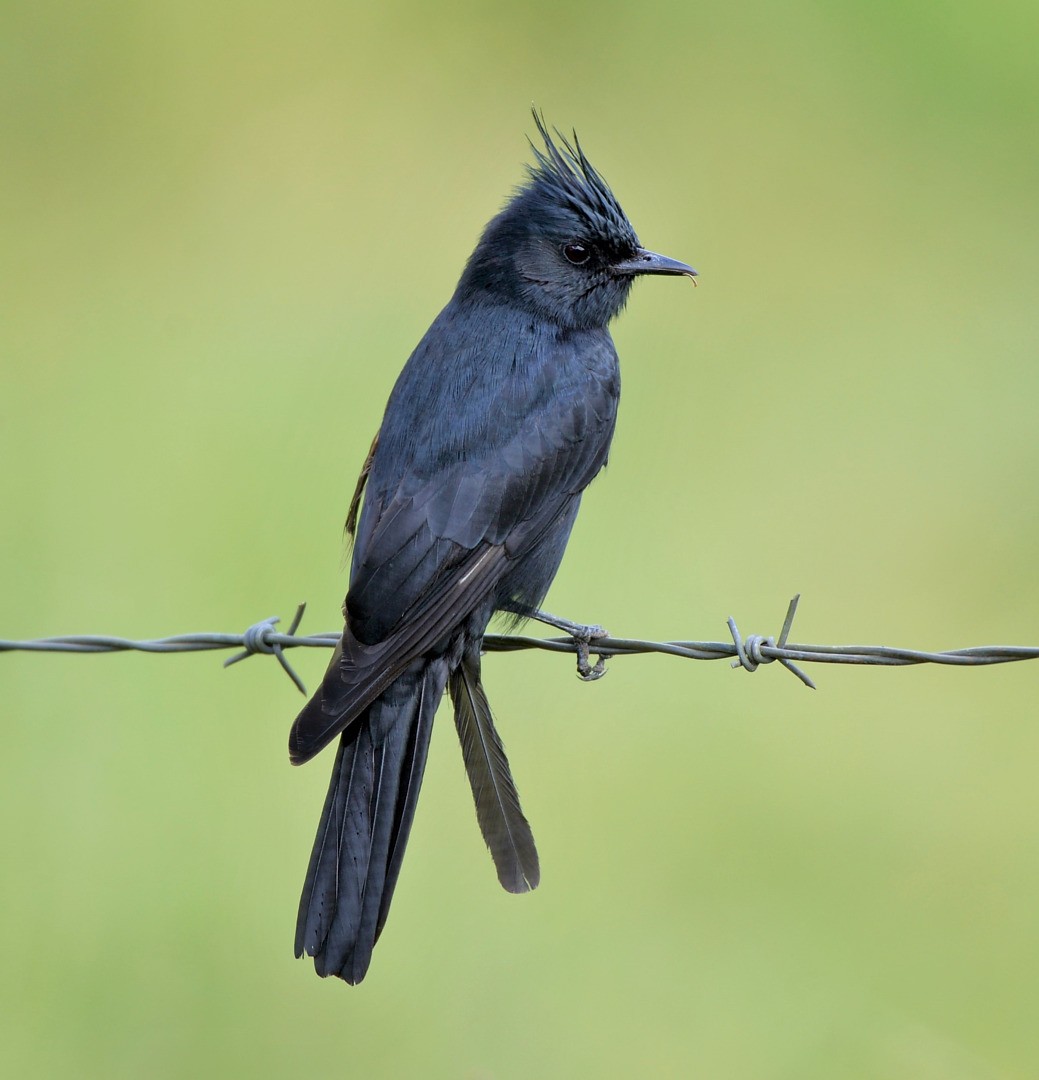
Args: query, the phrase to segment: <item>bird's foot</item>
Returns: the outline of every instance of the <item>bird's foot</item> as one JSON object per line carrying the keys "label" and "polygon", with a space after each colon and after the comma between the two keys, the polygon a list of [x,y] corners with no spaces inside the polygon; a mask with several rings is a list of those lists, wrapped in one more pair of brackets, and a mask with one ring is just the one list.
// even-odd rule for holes
{"label": "bird's foot", "polygon": [[539,609],[531,612],[531,617],[544,624],[561,630],[574,640],[577,654],[577,672],[582,681],[594,681],[602,677],[606,671],[604,655],[599,655],[594,665],[589,660],[590,646],[593,641],[609,637],[608,631],[602,626],[595,624],[589,625],[576,623],[553,615]]}

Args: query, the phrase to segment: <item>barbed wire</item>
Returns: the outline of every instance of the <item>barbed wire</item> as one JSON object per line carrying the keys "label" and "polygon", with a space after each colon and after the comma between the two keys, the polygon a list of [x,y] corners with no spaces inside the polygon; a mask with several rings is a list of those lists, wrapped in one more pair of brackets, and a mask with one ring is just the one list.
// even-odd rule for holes
{"label": "barbed wire", "polygon": [[[563,637],[546,638],[511,634],[486,634],[483,643],[484,652],[509,652],[534,649],[576,655],[578,675],[590,682],[603,676],[607,658],[654,653],[694,660],[731,659],[731,666],[752,672],[765,663],[778,662],[810,688],[816,688],[811,678],[797,666],[801,663],[901,666],[928,664],[975,666],[1039,659],[1039,647],[1017,646],[978,646],[938,652],[870,645],[820,645],[788,643],[789,635],[800,597],[791,600],[780,636],[741,635],[733,618],[727,620],[731,641],[655,641],[614,637],[598,626],[582,626],[539,611],[533,618],[567,632]],[[257,654],[274,655],[297,688],[305,695],[305,686],[284,655],[285,648],[332,648],[340,641],[341,632],[296,635],[306,606],[300,604],[286,632],[275,629],[280,620],[275,616],[262,620],[241,633],[192,633],[142,641],[103,635],[74,635],[27,640],[0,640],[0,652],[15,651],[85,653],[132,651],[167,653],[237,649],[243,650],[225,661],[226,667]],[[590,653],[597,654],[596,664],[590,664]]]}

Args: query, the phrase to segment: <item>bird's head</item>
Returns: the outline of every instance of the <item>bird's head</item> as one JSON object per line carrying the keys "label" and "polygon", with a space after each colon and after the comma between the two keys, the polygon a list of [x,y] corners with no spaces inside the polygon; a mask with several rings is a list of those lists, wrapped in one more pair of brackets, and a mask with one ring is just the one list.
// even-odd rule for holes
{"label": "bird's head", "polygon": [[531,144],[535,158],[526,183],[520,187],[502,211],[488,224],[458,286],[461,298],[486,293],[571,329],[605,326],[623,308],[635,277],[642,274],[697,275],[690,266],[643,249],[633,228],[609,187],[585,156],[575,133],[572,143],[557,132],[559,146],[552,137],[536,110],[533,115],[545,149]]}

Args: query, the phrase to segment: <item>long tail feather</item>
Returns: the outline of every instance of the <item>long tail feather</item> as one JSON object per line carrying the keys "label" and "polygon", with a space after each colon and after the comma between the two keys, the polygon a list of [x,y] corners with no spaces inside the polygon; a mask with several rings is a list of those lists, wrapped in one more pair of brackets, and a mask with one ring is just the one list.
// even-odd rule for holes
{"label": "long tail feather", "polygon": [[447,679],[446,661],[440,660],[417,665],[403,675],[342,735],[301,899],[295,940],[295,956],[312,955],[319,975],[336,975],[350,983],[361,982],[368,968],[373,948],[387,916],[411,826],[427,753],[433,718]]}
{"label": "long tail feather", "polygon": [[479,826],[494,861],[500,883],[510,893],[523,893],[536,887],[540,879],[539,861],[531,829],[523,813],[504,749],[495,728],[488,700],[481,683],[478,656],[467,655],[451,677],[450,691],[455,711],[455,720],[467,773],[473,793]]}
{"label": "long tail feather", "polygon": [[436,678],[428,678],[423,681],[422,696],[418,704],[420,728],[415,739],[409,744],[402,770],[397,802],[398,812],[391,849],[388,858],[384,884],[374,931],[374,940],[378,940],[388,915],[389,906],[398,877],[417,802],[418,791],[422,782],[427,756],[433,717],[443,693],[447,670],[438,671]]}

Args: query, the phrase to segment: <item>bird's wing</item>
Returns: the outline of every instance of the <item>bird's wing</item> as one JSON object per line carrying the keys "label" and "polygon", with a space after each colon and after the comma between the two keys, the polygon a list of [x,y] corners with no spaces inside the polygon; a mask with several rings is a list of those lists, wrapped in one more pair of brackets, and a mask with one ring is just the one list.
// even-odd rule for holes
{"label": "bird's wing", "polygon": [[377,431],[373,439],[367,455],[364,461],[351,498],[344,527],[344,531],[347,537],[352,539],[355,534],[362,496],[369,473],[370,473],[379,439],[379,432]]}
{"label": "bird's wing", "polygon": [[[301,712],[290,734],[290,755],[296,764],[311,758],[377,697],[416,657],[445,646],[453,631],[493,594],[514,561],[529,552],[603,466],[612,434],[617,398],[616,380],[589,378],[587,369],[575,372],[561,361],[555,367],[572,375],[543,385],[530,378],[516,388],[501,390],[493,408],[480,409],[476,431],[463,432],[464,452],[437,468],[418,470],[413,464],[380,461],[387,446],[385,421],[376,451],[357,533],[341,655],[331,665],[321,690]],[[463,422],[459,417],[433,415],[454,433]],[[399,478],[387,484],[386,473]],[[607,338],[601,348],[613,350]]]}

